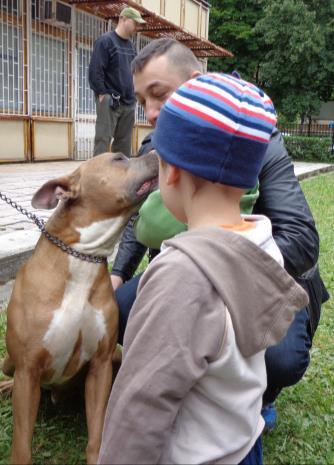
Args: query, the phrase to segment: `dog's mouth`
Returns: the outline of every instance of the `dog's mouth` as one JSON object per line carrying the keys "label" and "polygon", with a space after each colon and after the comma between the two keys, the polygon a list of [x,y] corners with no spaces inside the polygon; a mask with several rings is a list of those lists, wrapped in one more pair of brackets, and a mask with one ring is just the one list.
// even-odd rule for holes
{"label": "dog's mouth", "polygon": [[158,177],[155,177],[151,179],[144,182],[139,188],[136,192],[137,197],[141,198],[148,195],[148,194],[157,189],[158,185]]}

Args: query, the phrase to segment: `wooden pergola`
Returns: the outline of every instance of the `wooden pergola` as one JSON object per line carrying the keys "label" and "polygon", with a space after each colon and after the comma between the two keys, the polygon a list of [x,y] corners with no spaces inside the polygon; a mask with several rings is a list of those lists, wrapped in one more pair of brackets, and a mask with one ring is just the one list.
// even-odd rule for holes
{"label": "wooden pergola", "polygon": [[138,31],[153,39],[167,37],[175,39],[182,43],[192,50],[198,58],[215,57],[231,57],[234,55],[227,50],[209,41],[184,30],[179,26],[159,15],[149,10],[132,0],[67,0],[69,4],[79,5],[81,9],[93,14],[104,18],[116,22],[122,9],[128,6],[135,8],[140,12],[146,23],[142,25]]}

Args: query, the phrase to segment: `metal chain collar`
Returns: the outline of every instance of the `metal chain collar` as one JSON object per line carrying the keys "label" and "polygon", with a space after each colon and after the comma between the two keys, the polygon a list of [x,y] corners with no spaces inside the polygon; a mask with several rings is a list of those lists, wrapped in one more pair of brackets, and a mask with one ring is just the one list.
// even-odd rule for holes
{"label": "metal chain collar", "polygon": [[44,234],[46,238],[63,251],[68,254],[74,257],[84,261],[95,263],[107,263],[107,258],[103,256],[95,256],[87,254],[82,253],[71,247],[67,245],[61,240],[55,236],[49,233],[46,229],[44,220],[38,217],[34,214],[28,211],[9,198],[4,194],[0,191],[0,198],[4,201],[36,224],[40,231]]}

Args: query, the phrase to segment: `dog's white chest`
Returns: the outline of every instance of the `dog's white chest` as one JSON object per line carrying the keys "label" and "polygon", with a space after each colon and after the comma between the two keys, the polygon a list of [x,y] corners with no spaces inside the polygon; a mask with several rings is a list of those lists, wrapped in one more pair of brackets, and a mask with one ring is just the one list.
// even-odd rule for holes
{"label": "dog's white chest", "polygon": [[70,272],[71,276],[66,286],[63,300],[60,307],[55,310],[53,318],[43,339],[43,345],[51,355],[52,359],[52,363],[51,367],[55,372],[49,383],[61,383],[66,381],[67,377],[62,375],[73,353],[77,341],[80,339],[78,369],[86,362],[90,360],[96,351],[99,343],[106,333],[106,327],[104,315],[102,310],[94,308],[88,301],[89,292],[96,276],[97,270],[96,264],[83,262],[69,256],[70,260]]}

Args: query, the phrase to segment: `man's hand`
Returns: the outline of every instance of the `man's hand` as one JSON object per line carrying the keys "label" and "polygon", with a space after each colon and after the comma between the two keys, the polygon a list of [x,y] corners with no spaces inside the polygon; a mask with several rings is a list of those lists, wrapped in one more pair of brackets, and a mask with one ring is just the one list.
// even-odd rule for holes
{"label": "man's hand", "polygon": [[111,275],[111,281],[114,291],[118,288],[123,284],[123,279],[119,276],[115,275]]}
{"label": "man's hand", "polygon": [[101,94],[103,95],[99,95],[99,98],[98,96],[99,100],[100,104],[103,100],[106,94]]}

